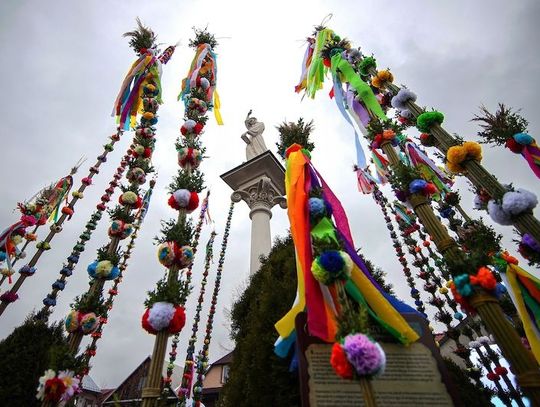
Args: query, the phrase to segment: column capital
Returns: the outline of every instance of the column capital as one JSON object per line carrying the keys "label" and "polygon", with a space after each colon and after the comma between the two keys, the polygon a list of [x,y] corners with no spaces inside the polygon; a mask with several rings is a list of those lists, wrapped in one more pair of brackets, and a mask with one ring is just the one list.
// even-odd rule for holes
{"label": "column capital", "polygon": [[235,202],[245,201],[251,210],[250,215],[251,218],[253,212],[260,211],[265,211],[271,216],[271,210],[275,205],[279,205],[280,207],[285,209],[287,205],[285,197],[281,196],[268,177],[263,176],[258,179],[258,181],[244,188],[234,191],[231,196],[231,199]]}

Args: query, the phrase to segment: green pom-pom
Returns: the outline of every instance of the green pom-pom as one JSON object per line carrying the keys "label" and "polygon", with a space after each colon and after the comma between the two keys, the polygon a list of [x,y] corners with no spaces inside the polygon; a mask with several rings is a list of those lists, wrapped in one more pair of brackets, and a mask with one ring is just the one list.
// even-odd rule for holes
{"label": "green pom-pom", "polygon": [[362,59],[362,60],[358,65],[358,69],[360,74],[363,76],[369,76],[370,74],[369,70],[374,69],[376,69],[377,65],[376,63],[376,59],[373,57],[366,57]]}
{"label": "green pom-pom", "polygon": [[418,130],[424,133],[429,133],[432,127],[436,124],[442,124],[444,120],[444,116],[441,112],[435,111],[427,112],[421,114],[417,117],[417,121],[416,126]]}
{"label": "green pom-pom", "polygon": [[330,276],[327,270],[324,269],[319,262],[318,258],[313,261],[311,269],[312,274],[315,279],[323,284],[327,285],[330,281]]}

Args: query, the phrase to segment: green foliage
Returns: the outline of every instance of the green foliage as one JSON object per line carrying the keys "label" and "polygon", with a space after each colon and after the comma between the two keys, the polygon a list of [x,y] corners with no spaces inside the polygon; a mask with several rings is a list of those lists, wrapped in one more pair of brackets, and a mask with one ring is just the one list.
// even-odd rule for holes
{"label": "green foliage", "polygon": [[109,260],[114,266],[118,266],[121,256],[122,255],[118,250],[113,253],[109,253],[109,246],[108,244],[104,246],[103,246],[97,250],[97,259],[98,261]]}
{"label": "green foliage", "polygon": [[444,120],[444,116],[441,112],[435,111],[431,111],[429,112],[425,112],[419,115],[417,118],[416,126],[419,131],[425,133],[430,133],[432,127],[436,124],[442,124]]}
{"label": "green foliage", "polygon": [[288,147],[295,143],[300,145],[305,149],[311,152],[315,147],[314,143],[310,142],[309,136],[314,129],[313,121],[304,124],[304,118],[299,118],[297,122],[284,122],[275,128],[279,131],[279,141],[276,145],[278,154],[283,158],[285,158],[285,153]]}
{"label": "green foliage", "polygon": [[368,140],[373,141],[376,135],[382,134],[384,130],[393,130],[397,136],[404,130],[405,126],[401,125],[394,121],[389,119],[383,121],[377,118],[373,118],[369,124],[366,128],[367,132],[366,137]]}
{"label": "green foliage", "polygon": [[490,253],[498,253],[501,249],[500,242],[502,238],[493,228],[483,223],[482,219],[477,220],[472,220],[464,223],[463,227],[457,229],[460,242],[468,252],[476,252],[486,255],[486,264],[490,263]]}
{"label": "green foliage", "polygon": [[137,21],[137,27],[135,30],[124,33],[122,37],[126,37],[130,38],[129,44],[134,50],[138,55],[142,55],[141,50],[155,48],[156,44],[157,36],[149,27],[144,26],[137,16],[136,23]]}
{"label": "green foliage", "polygon": [[481,142],[485,144],[491,143],[497,145],[504,145],[507,139],[518,133],[522,133],[527,131],[528,121],[516,112],[512,112],[512,108],[506,108],[505,104],[499,103],[499,108],[494,114],[490,113],[483,105],[480,108],[482,115],[475,115],[472,121],[480,122],[481,131],[477,135],[483,139]]}
{"label": "green foliage", "polygon": [[162,220],[161,223],[161,237],[154,238],[158,243],[173,242],[182,246],[191,244],[191,240],[193,237],[193,223],[190,218],[183,222],[179,222],[174,219],[170,219],[166,221]]}
{"label": "green foliage", "polygon": [[120,205],[117,205],[113,208],[108,210],[109,215],[112,220],[118,220],[122,221],[126,223],[133,223],[135,220],[135,215],[126,207],[124,207]]}
{"label": "green foliage", "polygon": [[189,47],[197,49],[199,45],[206,44],[210,45],[211,49],[214,49],[218,44],[218,43],[214,35],[208,32],[207,28],[202,29],[198,29],[194,27],[193,28],[195,34],[195,38],[189,40]]}
{"label": "green foliage", "polygon": [[486,406],[494,406],[490,401],[493,396],[493,392],[487,387],[482,384],[479,386],[474,385],[470,380],[466,372],[450,359],[444,358],[444,362],[449,373],[449,375],[457,390],[463,406],[479,406],[477,407]]}
{"label": "green foliage", "polygon": [[409,184],[414,180],[422,178],[421,174],[416,168],[408,166],[402,162],[400,162],[393,167],[391,175],[388,177],[391,185],[394,190],[398,190],[403,191],[407,193],[409,192]]}
{"label": "green foliage", "polygon": [[177,305],[184,305],[187,298],[191,290],[186,280],[174,279],[171,281],[167,281],[167,277],[164,277],[157,282],[155,290],[147,292],[147,298],[144,303],[145,307],[150,308],[155,302],[166,302]]}
{"label": "green foliage", "polygon": [[93,292],[88,291],[80,296],[76,296],[73,302],[70,306],[71,309],[79,311],[85,313],[93,312],[101,316],[106,315],[108,310],[105,304],[103,296],[97,291]]}
{"label": "green foliage", "polygon": [[142,157],[138,157],[134,159],[129,163],[129,169],[137,167],[141,168],[147,175],[155,171],[151,163],[151,160]]}
{"label": "green foliage", "polygon": [[277,239],[268,257],[263,259],[262,266],[250,279],[249,286],[231,308],[231,337],[236,343],[234,358],[230,372],[229,379],[220,395],[221,405],[230,406],[300,406],[298,374],[289,372],[289,361],[277,357],[272,350],[277,334],[273,326],[289,309],[295,297],[296,285],[296,271],[294,247],[290,236],[283,239]]}
{"label": "green foliage", "polygon": [[204,188],[204,174],[200,170],[196,169],[189,172],[181,169],[175,177],[173,177],[173,181],[168,185],[168,190],[171,194],[180,189],[186,189],[191,192],[195,192],[200,193]]}
{"label": "green foliage", "polygon": [[386,281],[386,277],[387,273],[380,268],[374,265],[371,261],[367,259],[360,253],[358,253],[359,257],[363,260],[371,275],[374,279],[381,287],[385,292],[390,294],[395,295],[392,284],[391,284]]}
{"label": "green foliage", "polygon": [[35,397],[38,380],[49,367],[57,370],[68,369],[73,370],[81,366],[81,361],[72,357],[67,357],[67,341],[65,337],[62,322],[54,323],[49,326],[45,322],[35,319],[33,315],[29,315],[21,326],[17,327],[11,334],[0,342],[0,396],[1,404],[7,406],[22,406],[29,407],[42,405]]}

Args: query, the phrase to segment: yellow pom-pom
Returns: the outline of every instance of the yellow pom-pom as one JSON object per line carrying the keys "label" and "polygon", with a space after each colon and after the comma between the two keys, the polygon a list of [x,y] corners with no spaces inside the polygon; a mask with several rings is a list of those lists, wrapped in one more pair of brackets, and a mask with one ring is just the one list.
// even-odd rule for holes
{"label": "yellow pom-pom", "polygon": [[445,284],[447,288],[451,288],[452,284],[453,284],[453,280],[449,280],[449,282],[448,280],[446,284]]}
{"label": "yellow pom-pom", "polygon": [[479,162],[482,158],[482,149],[480,144],[476,142],[470,141],[468,141],[463,143],[463,147],[467,153],[467,156]]}
{"label": "yellow pom-pom", "polygon": [[439,289],[439,293],[444,295],[445,294],[449,293],[448,292],[448,288],[444,287],[440,287]]}
{"label": "yellow pom-pom", "polygon": [[453,146],[448,149],[446,157],[448,162],[456,164],[459,164],[463,162],[467,157],[467,151],[461,146]]}
{"label": "yellow pom-pom", "polygon": [[452,173],[457,174],[461,173],[465,171],[465,168],[459,164],[451,163],[452,162],[447,162],[447,166],[448,170]]}
{"label": "yellow pom-pom", "polygon": [[143,116],[144,119],[149,120],[153,119],[155,117],[154,113],[150,112],[149,113],[148,111],[144,113]]}
{"label": "yellow pom-pom", "polygon": [[377,88],[381,89],[385,87],[386,87],[387,84],[392,83],[394,79],[392,73],[388,70],[382,70],[384,71],[379,71],[372,80],[372,85]]}

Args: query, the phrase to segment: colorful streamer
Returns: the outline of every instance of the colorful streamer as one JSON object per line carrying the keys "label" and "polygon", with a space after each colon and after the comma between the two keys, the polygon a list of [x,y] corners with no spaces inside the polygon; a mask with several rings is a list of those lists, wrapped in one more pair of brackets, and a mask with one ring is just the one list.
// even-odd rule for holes
{"label": "colorful streamer", "polygon": [[527,162],[531,169],[538,178],[540,178],[540,149],[534,140],[531,144],[525,145],[521,153]]}
{"label": "colorful streamer", "polygon": [[[350,296],[356,301],[366,306],[370,315],[400,341],[407,344],[417,340],[418,336],[403,318],[400,312],[416,312],[411,308],[384,292],[373,279],[362,260],[357,256],[348,223],[347,217],[339,201],[301,150],[291,152],[287,161],[286,184],[288,211],[292,234],[296,249],[298,282],[296,299],[291,309],[275,326],[280,336],[276,344],[276,354],[286,354],[286,345],[291,343],[290,337],[294,331],[294,320],[297,314],[305,308],[308,314],[308,325],[309,333],[328,342],[334,341],[337,330],[336,311],[337,298],[334,288],[325,286],[318,282],[311,273],[311,266],[313,259],[310,231],[310,221],[308,207],[309,191],[315,187],[321,187],[325,203],[331,207],[335,224],[335,231],[329,218],[323,226],[318,225],[314,228],[315,234],[327,236],[337,233],[344,243],[344,249],[354,262],[352,274],[345,287]],[[330,231],[328,225],[332,226]]]}
{"label": "colorful streamer", "polygon": [[520,267],[519,266],[517,260],[506,253],[500,253],[495,259],[497,268],[521,319],[526,336],[536,360],[540,363],[540,280]]}

